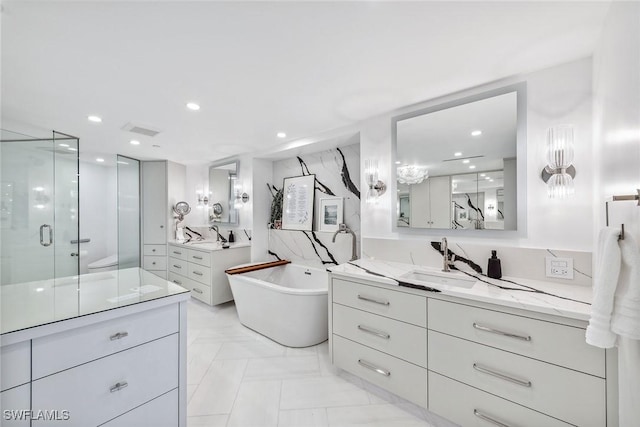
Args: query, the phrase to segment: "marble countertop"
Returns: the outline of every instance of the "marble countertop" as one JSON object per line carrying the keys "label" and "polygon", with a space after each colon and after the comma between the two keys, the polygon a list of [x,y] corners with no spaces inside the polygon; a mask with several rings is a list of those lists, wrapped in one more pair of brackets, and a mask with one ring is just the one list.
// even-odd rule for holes
{"label": "marble countertop", "polygon": [[3,285],[0,290],[1,316],[0,334],[4,334],[59,321],[92,314],[112,309],[169,297],[180,296],[187,300],[190,294],[188,290],[139,268],[126,269],[31,282]]}
{"label": "marble countertop", "polygon": [[[212,241],[208,240],[196,241],[191,241],[186,243],[173,240],[168,243],[175,246],[184,247],[197,250],[212,251],[223,250],[222,242]],[[229,249],[241,248],[246,247],[250,247],[252,243],[246,242],[235,242],[229,244]]]}
{"label": "marble countertop", "polygon": [[[414,285],[432,288],[441,291],[434,295],[444,295],[554,315],[585,321],[589,320],[591,310],[592,288],[587,286],[536,281],[509,277],[504,277],[500,280],[493,279],[473,273],[465,273],[457,271],[446,272],[430,267],[377,260],[362,259],[328,268],[333,273],[340,276],[366,280],[392,286],[399,286],[399,282],[403,282],[410,286]],[[436,283],[440,281],[458,281],[471,280],[470,287],[466,287]],[[418,280],[410,273],[415,272],[437,276],[445,280],[424,278],[424,280]],[[432,292],[424,291],[427,295]]]}

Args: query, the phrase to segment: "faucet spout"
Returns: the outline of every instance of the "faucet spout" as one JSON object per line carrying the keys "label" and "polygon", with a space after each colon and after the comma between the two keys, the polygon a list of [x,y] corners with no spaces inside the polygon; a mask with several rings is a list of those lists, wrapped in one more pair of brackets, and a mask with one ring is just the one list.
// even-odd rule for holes
{"label": "faucet spout", "polygon": [[332,242],[335,243],[337,235],[340,233],[347,233],[351,234],[352,238],[352,256],[350,261],[354,261],[358,259],[357,250],[357,238],[355,234],[352,230],[348,228],[346,224],[342,223],[344,224],[339,224],[339,229],[333,234]]}
{"label": "faucet spout", "polygon": [[216,241],[219,242],[226,243],[227,241],[227,239],[222,236],[219,232],[219,227],[215,225],[211,225],[208,230],[212,230],[216,232]]}
{"label": "faucet spout", "polygon": [[448,243],[446,236],[442,238],[441,248],[443,252],[443,267],[442,271],[445,272],[450,272],[450,266],[454,266],[454,255],[450,260],[449,256]]}

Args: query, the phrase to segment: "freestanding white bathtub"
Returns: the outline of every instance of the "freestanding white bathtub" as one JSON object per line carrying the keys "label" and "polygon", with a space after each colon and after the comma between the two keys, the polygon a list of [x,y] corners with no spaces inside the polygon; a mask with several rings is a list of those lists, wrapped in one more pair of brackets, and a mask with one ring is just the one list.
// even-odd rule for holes
{"label": "freestanding white bathtub", "polygon": [[326,271],[300,265],[288,264],[240,274],[227,275],[234,298],[240,322],[247,327],[285,346],[292,347],[308,347],[322,342],[328,339],[328,275]]}

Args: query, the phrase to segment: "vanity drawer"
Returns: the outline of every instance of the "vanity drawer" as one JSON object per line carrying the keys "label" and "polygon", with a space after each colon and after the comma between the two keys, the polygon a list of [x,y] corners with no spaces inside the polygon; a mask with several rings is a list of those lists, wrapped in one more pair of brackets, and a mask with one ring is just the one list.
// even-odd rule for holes
{"label": "vanity drawer", "polygon": [[547,322],[475,307],[432,299],[428,301],[428,324],[430,329],[476,342],[584,372],[605,378],[605,351],[586,344],[584,329]]}
{"label": "vanity drawer", "polygon": [[428,335],[428,361],[430,370],[535,410],[539,411],[572,424],[582,426],[606,426],[605,409],[606,405],[605,380],[597,377],[475,343],[429,330]]}
{"label": "vanity drawer", "polygon": [[171,245],[169,245],[169,256],[175,258],[183,260],[187,260],[187,250],[186,248],[178,247]]}
{"label": "vanity drawer", "polygon": [[31,341],[24,341],[19,343],[0,347],[1,374],[0,379],[1,391],[27,383],[31,380]]}
{"label": "vanity drawer", "polygon": [[[61,408],[68,410],[71,419],[64,423],[65,427],[80,427],[95,426],[110,420],[178,387],[178,333],[139,346],[32,382],[32,402],[34,410]],[[50,425],[50,421],[33,421],[33,427]]]}
{"label": "vanity drawer", "polygon": [[356,343],[333,334],[333,355],[335,365],[364,379],[421,406],[426,407],[427,373],[425,369],[386,354]]}
{"label": "vanity drawer", "polygon": [[503,426],[536,427],[571,427],[568,424],[540,413],[458,382],[429,371],[428,377],[429,401],[429,410],[461,426],[470,427],[488,427],[492,425]]}
{"label": "vanity drawer", "polygon": [[146,270],[166,270],[167,264],[167,258],[164,256],[144,256],[143,261],[143,268]]}
{"label": "vanity drawer", "polygon": [[[5,411],[14,411],[29,410],[31,406],[30,402],[31,390],[31,384],[24,384],[24,385],[7,390],[0,393],[0,407],[3,411],[0,425],[4,427],[30,427],[30,422],[29,418],[25,416],[21,418],[19,414],[13,419],[8,420],[5,416]],[[3,370],[3,376],[6,371]]]}
{"label": "vanity drawer", "polygon": [[427,330],[423,328],[337,304],[333,304],[333,332],[341,336],[426,368],[427,356]]}
{"label": "vanity drawer", "polygon": [[198,264],[202,266],[211,267],[211,258],[209,252],[204,252],[191,249],[188,249],[188,261]]}
{"label": "vanity drawer", "polygon": [[189,284],[192,281],[186,277],[179,274],[173,272],[169,272],[168,275],[168,280],[186,289],[190,289]]}
{"label": "vanity drawer", "polygon": [[207,286],[211,286],[211,268],[189,262],[188,269],[188,276],[189,278]]}
{"label": "vanity drawer", "polygon": [[348,306],[372,313],[424,327],[426,327],[427,309],[426,297],[391,290],[374,286],[370,286],[335,278],[332,279],[332,286],[333,302]]}
{"label": "vanity drawer", "polygon": [[171,257],[169,259],[169,271],[177,273],[183,275],[187,276],[188,274],[188,261],[179,259]]}
{"label": "vanity drawer", "polygon": [[166,249],[166,245],[143,245],[143,255],[148,256],[166,256],[167,252]]}
{"label": "vanity drawer", "polygon": [[210,287],[194,281],[190,281],[189,289],[191,290],[191,296],[207,304],[211,304],[211,289]]}
{"label": "vanity drawer", "polygon": [[140,427],[144,426],[163,427],[174,427],[178,425],[178,389],[175,389],[170,392],[163,395],[147,403],[100,426],[101,427]]}
{"label": "vanity drawer", "polygon": [[138,345],[179,331],[178,306],[175,304],[123,317],[39,338],[33,340],[33,378],[37,379]]}

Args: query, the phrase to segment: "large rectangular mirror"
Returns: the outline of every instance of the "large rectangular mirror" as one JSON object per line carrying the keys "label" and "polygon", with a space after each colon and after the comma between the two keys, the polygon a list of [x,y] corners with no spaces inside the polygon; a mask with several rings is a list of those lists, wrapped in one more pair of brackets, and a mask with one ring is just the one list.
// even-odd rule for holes
{"label": "large rectangular mirror", "polygon": [[238,178],[239,165],[237,161],[227,163],[214,165],[209,168],[209,183],[208,218],[210,223],[238,225],[238,210],[235,206],[236,202],[236,193],[235,189]]}
{"label": "large rectangular mirror", "polygon": [[524,154],[524,110],[522,101],[524,97],[524,85],[514,85],[508,88],[500,89],[397,117],[393,121],[396,153],[395,166],[397,185],[397,200],[395,226],[399,228],[423,229],[486,230],[518,230],[518,216],[518,171],[525,159],[517,159]]}

